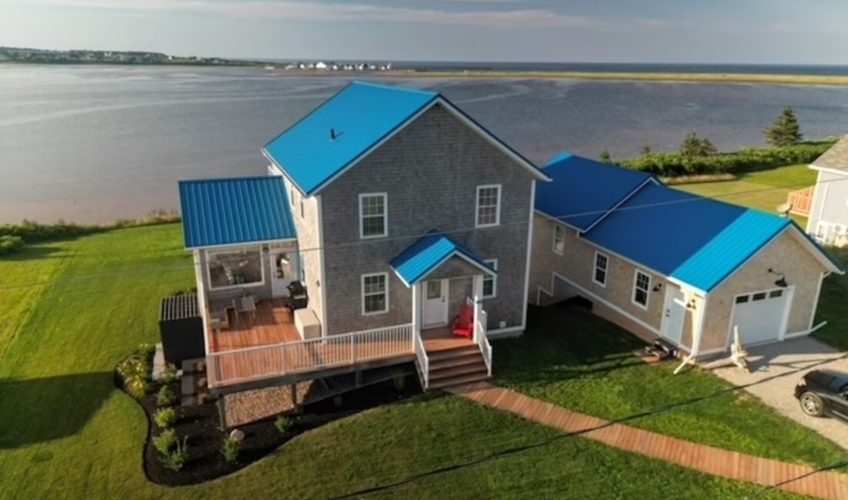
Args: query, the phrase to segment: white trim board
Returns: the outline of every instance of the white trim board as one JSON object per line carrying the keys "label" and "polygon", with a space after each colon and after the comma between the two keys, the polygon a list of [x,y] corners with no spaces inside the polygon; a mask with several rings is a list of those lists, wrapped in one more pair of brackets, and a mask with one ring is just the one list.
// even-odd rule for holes
{"label": "white trim board", "polygon": [[536,189],[536,183],[534,180],[531,187],[530,208],[526,254],[525,271],[524,296],[523,300],[522,321],[522,330],[526,328],[527,322],[528,301],[529,297],[530,280],[532,253],[534,230],[534,212]]}
{"label": "white trim board", "polygon": [[574,230],[579,232],[581,229],[567,222],[560,220],[541,211],[537,209],[534,209],[534,213],[546,218],[555,223],[563,225],[568,227]]}
{"label": "white trim board", "polygon": [[321,329],[322,337],[328,337],[328,331],[327,325],[328,317],[327,288],[327,280],[325,260],[324,234],[323,221],[323,213],[322,198],[320,195],[315,197],[316,202],[318,233],[318,252],[319,266],[321,274],[319,286],[320,290],[322,305],[322,324]]}
{"label": "white trim board", "polygon": [[814,164],[809,164],[809,168],[819,171],[839,175],[848,176],[848,171],[830,168],[831,167],[821,167]]}
{"label": "white trim board", "polygon": [[273,244],[297,242],[297,238],[284,238],[286,239],[269,240],[251,241],[235,243],[231,243],[207,246],[185,247],[185,250],[189,251],[202,250],[215,250],[231,248],[240,248],[252,246],[270,245]]}

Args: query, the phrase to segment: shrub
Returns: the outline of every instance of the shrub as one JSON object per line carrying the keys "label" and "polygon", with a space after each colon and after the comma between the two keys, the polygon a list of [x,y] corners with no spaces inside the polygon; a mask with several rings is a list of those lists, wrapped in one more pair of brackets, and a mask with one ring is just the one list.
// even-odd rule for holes
{"label": "shrub", "polygon": [[169,427],[175,422],[177,417],[176,410],[170,407],[165,408],[159,408],[154,414],[153,419],[157,426],[164,429]]}
{"label": "shrub", "polygon": [[198,403],[202,405],[208,404],[214,401],[215,399],[210,392],[202,392],[198,394],[197,399]]}
{"label": "shrub", "polygon": [[24,241],[21,237],[17,236],[9,235],[0,235],[0,256],[4,255],[8,255],[20,252],[24,246]]}
{"label": "shrub", "polygon": [[166,407],[171,406],[175,404],[177,400],[177,396],[167,385],[163,385],[160,389],[157,394],[157,406],[162,407]]}
{"label": "shrub", "polygon": [[174,210],[159,210],[151,211],[146,217],[132,220],[120,219],[111,224],[95,225],[84,225],[60,220],[52,224],[44,224],[29,220],[25,220],[18,224],[0,224],[0,235],[7,235],[19,237],[26,243],[30,243],[73,238],[86,235],[98,233],[120,228],[163,224],[181,221],[179,214]]}
{"label": "shrub", "polygon": [[278,416],[274,423],[275,427],[281,434],[285,432],[290,429],[293,423],[290,419],[286,417],[281,415],[282,416]]}
{"label": "shrub", "polygon": [[230,463],[236,461],[241,451],[242,447],[242,442],[239,440],[231,438],[228,436],[224,438],[221,450],[223,456],[226,462]]}
{"label": "shrub", "polygon": [[714,154],[706,156],[686,156],[674,153],[654,153],[630,159],[615,161],[621,166],[665,177],[676,177],[686,175],[712,175],[728,173],[734,174],[797,164],[809,164],[830,148],[835,142],[830,141],[807,142],[785,147],[757,148],[744,148],[736,152]]}
{"label": "shrub", "polygon": [[160,455],[160,461],[165,468],[175,471],[181,470],[189,458],[189,450],[186,439],[184,438],[183,442],[177,441],[174,449],[167,453]]}
{"label": "shrub", "polygon": [[164,384],[168,384],[177,380],[178,378],[178,371],[176,367],[173,363],[167,363],[164,368],[159,380]]}
{"label": "shrub", "polygon": [[141,344],[134,352],[117,364],[116,371],[124,388],[132,397],[139,399],[145,396],[151,388],[150,379],[152,367],[152,361],[153,347],[147,344]]}
{"label": "shrub", "polygon": [[153,438],[153,444],[159,453],[165,455],[169,454],[172,448],[178,443],[178,439],[176,433],[173,429],[164,429],[159,436]]}

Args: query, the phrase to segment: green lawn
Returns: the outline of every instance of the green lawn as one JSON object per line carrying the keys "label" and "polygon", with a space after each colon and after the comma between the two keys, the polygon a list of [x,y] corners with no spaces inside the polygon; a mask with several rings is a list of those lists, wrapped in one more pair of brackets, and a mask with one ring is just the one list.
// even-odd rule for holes
{"label": "green lawn", "polygon": [[631,354],[643,344],[626,331],[585,311],[556,307],[530,310],[528,329],[523,337],[499,342],[494,346],[494,372],[497,383],[574,410],[610,420],[627,419],[628,424],[684,439],[759,456],[794,462],[825,465],[844,460],[844,451],[838,446],[806,428],[779,415],[743,391],[730,391],[733,386],[706,372],[689,371],[673,376],[676,361],[650,366]]}
{"label": "green lawn", "polygon": [[[810,169],[805,165],[793,165],[770,170],[741,174],[737,180],[718,182],[676,185],[674,188],[708,197],[716,197],[727,202],[755,208],[774,213],[777,207],[787,201],[787,195],[791,191],[814,185],[816,181],[816,172]],[[806,224],[806,218],[792,215],[792,218],[804,228]]]}
{"label": "green lawn", "polygon": [[[148,484],[142,472],[141,452],[147,424],[143,413],[131,399],[113,388],[112,371],[117,361],[141,342],[155,342],[158,298],[193,285],[191,258],[182,250],[179,224],[114,231],[70,241],[33,246],[13,259],[0,260],[0,307],[5,312],[0,330],[0,402],[0,498],[188,498],[325,498],[386,486],[370,496],[410,498],[460,498],[477,497],[666,498],[668,492],[687,498],[741,498],[764,490],[757,486],[715,478],[577,438],[457,398],[427,396],[365,412],[301,436],[262,461],[230,477],[195,487],[169,488]],[[760,498],[799,498],[788,494],[770,492]],[[49,280],[49,286],[26,286]]]}

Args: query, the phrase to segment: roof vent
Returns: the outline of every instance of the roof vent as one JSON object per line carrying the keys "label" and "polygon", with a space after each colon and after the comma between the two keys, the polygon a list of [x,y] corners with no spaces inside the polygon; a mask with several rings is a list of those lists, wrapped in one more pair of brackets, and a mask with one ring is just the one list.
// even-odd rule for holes
{"label": "roof vent", "polygon": [[339,134],[335,131],[336,130],[331,128],[330,133],[330,138],[331,140],[335,140],[340,134]]}

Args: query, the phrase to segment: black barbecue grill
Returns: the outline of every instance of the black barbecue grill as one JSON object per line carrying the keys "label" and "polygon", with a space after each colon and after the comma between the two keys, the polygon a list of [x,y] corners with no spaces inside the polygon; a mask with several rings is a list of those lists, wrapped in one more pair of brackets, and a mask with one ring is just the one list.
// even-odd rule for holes
{"label": "black barbecue grill", "polygon": [[308,304],[308,295],[304,286],[300,281],[292,281],[287,287],[289,294],[287,307],[293,311],[299,309],[306,308]]}

